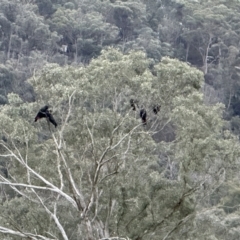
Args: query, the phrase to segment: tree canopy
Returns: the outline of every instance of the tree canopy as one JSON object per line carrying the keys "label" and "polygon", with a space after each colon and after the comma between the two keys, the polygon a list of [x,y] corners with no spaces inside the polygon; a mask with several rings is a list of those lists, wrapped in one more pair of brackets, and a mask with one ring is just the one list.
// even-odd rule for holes
{"label": "tree canopy", "polygon": [[[239,108],[239,16],[240,1],[219,1],[193,0],[189,1],[103,0],[1,0],[0,5],[0,122],[1,129],[0,154],[1,213],[0,218],[0,237],[7,239],[45,239],[110,239],[132,240],[147,239],[227,239],[232,240],[239,239],[239,158],[240,113]],[[37,112],[45,105],[49,106],[50,112],[58,124],[57,128],[50,124],[47,117],[34,122]],[[140,110],[146,111],[146,125],[141,121]],[[160,111],[154,113],[153,108],[157,106]]]}
{"label": "tree canopy", "polygon": [[[126,54],[111,47],[103,52],[86,67],[60,66],[56,64],[49,64],[41,71],[37,72],[29,81],[36,94],[36,102],[28,103],[22,101],[17,94],[8,94],[8,105],[2,106],[0,121],[2,133],[1,151],[2,167],[7,175],[1,175],[3,200],[0,232],[11,234],[17,238],[26,237],[37,239],[80,239],[99,239],[117,236],[127,239],[164,239],[171,238],[185,239],[195,235],[197,231],[188,231],[192,224],[200,224],[201,212],[198,210],[215,189],[225,179],[231,176],[232,165],[237,164],[238,151],[236,139],[228,130],[224,130],[225,123],[222,119],[223,105],[205,105],[201,87],[203,83],[203,74],[198,70],[176,59],[166,58],[153,66],[143,51],[132,51]],[[44,119],[33,124],[33,115],[46,103],[52,106],[54,116],[59,125],[57,129],[51,127]],[[142,125],[139,115],[139,107],[136,112],[131,109],[129,99],[136,99],[139,105],[143,105],[148,113],[147,126]],[[161,104],[161,110],[156,116],[151,109],[155,103]]]}

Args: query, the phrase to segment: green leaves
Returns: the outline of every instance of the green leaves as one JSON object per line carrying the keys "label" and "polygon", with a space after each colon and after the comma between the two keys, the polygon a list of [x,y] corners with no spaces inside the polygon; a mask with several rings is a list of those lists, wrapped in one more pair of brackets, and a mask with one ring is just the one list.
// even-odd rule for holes
{"label": "green leaves", "polygon": [[[101,223],[106,222],[105,228],[110,236],[117,232],[119,236],[127,235],[134,239],[152,236],[165,237],[175,228],[181,224],[185,225],[194,218],[196,209],[204,192],[200,189],[203,182],[211,189],[212,185],[211,181],[204,180],[206,176],[213,180],[222,166],[229,167],[224,161],[233,162],[238,154],[234,149],[235,138],[223,131],[224,122],[221,118],[223,105],[208,106],[204,104],[203,95],[200,91],[203,80],[202,73],[196,69],[175,59],[164,58],[150,70],[149,66],[150,62],[145,53],[133,50],[126,55],[112,47],[101,52],[101,56],[93,60],[86,67],[60,66],[56,64],[49,64],[29,80],[37,95],[37,103],[23,103],[16,94],[9,94],[8,98],[10,105],[2,107],[0,125],[9,142],[2,143],[2,156],[11,163],[9,173],[15,177],[11,184],[20,183],[30,191],[20,188],[20,193],[27,196],[31,206],[38,204],[42,207],[34,212],[30,209],[29,217],[50,215],[57,227],[49,226],[51,234],[60,235],[77,235],[76,223],[84,236],[96,236],[100,238],[108,236],[103,230]],[[58,123],[56,130],[49,126],[45,118],[33,124],[33,119],[39,108],[49,103],[53,109],[53,115]],[[142,104],[147,112],[147,126],[142,126],[139,111]],[[155,104],[161,105],[160,113],[154,114],[152,109]],[[136,112],[131,109],[130,98],[136,100]],[[43,226],[38,230],[40,235],[44,235],[47,228]],[[89,232],[85,231],[85,222],[89,219]],[[78,222],[77,211],[81,215],[82,220]],[[99,233],[96,226],[100,226],[103,233]],[[213,184],[219,183],[216,178]]]}

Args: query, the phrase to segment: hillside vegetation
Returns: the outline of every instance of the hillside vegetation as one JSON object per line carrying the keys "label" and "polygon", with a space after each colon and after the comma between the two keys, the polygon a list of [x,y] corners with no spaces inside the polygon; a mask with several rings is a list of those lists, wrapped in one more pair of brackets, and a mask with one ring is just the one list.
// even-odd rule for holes
{"label": "hillside vegetation", "polygon": [[[239,173],[240,168],[239,155],[240,112],[239,108],[240,96],[239,86],[240,60],[239,48],[240,30],[240,1],[233,1],[121,0],[1,0],[0,5],[0,153],[0,238],[7,240],[31,239],[36,240],[93,240],[97,239],[146,240],[194,240],[231,240],[240,239],[239,205],[240,197]],[[57,125],[56,129],[45,117],[34,122],[34,117],[43,105],[49,105]],[[142,121],[139,112],[144,109],[147,113],[146,122]],[[160,107],[158,112],[152,111],[155,106]]]}

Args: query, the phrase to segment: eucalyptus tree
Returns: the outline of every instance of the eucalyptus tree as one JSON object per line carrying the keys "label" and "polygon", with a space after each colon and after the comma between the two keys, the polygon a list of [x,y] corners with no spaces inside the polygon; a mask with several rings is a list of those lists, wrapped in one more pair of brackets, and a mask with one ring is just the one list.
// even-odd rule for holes
{"label": "eucalyptus tree", "polygon": [[[151,63],[143,52],[134,51],[124,54],[115,49],[109,49],[104,51],[86,67],[60,66],[56,64],[49,64],[41,71],[37,71],[29,81],[38,95],[35,103],[25,103],[15,94],[8,94],[9,105],[1,107],[0,125],[3,139],[0,144],[0,153],[2,168],[6,172],[0,176],[2,202],[0,220],[0,232],[14,238],[47,239],[98,239],[116,237],[136,239],[184,239],[202,204],[205,197],[213,191],[215,186],[225,180],[229,173],[229,165],[234,162],[238,154],[236,147],[238,143],[230,133],[223,131],[222,105],[205,106],[201,89],[203,77],[201,72],[176,59],[164,58],[150,70]],[[57,129],[52,128],[45,119],[33,124],[34,116],[41,106],[46,104],[52,105],[54,117],[58,123]],[[147,126],[143,125],[139,116],[140,107],[144,107],[147,112]],[[153,113],[152,108],[156,103],[162,106],[157,115]],[[137,109],[133,112],[129,100],[135,99]]]}

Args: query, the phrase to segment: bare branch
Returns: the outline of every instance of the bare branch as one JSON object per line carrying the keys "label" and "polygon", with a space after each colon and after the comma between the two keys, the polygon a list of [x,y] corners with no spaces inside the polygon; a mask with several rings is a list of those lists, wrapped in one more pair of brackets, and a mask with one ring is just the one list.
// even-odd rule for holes
{"label": "bare branch", "polygon": [[167,233],[163,239],[164,240],[165,240],[175,231],[182,225],[186,223],[186,222],[190,220],[193,214],[191,214],[185,217],[185,218],[180,220],[172,230]]}
{"label": "bare branch", "polygon": [[100,193],[98,193],[98,189],[97,188],[96,193],[97,195],[95,203],[95,213],[93,219],[90,221],[94,222],[94,221],[97,217],[99,210],[99,199],[103,192],[103,190],[100,191]]}
{"label": "bare branch", "polygon": [[[13,151],[8,148],[5,144],[1,143],[0,143],[4,148],[10,152],[13,157],[23,165],[34,175],[42,181],[48,186],[52,188],[49,188],[53,191],[57,192],[62,196],[66,198],[77,210],[78,208],[76,202],[72,198],[57,187],[51,183],[35,171],[30,167],[15,154],[14,155]],[[0,155],[0,156],[4,156],[2,155]]]}
{"label": "bare branch", "polygon": [[116,154],[112,156],[101,163],[101,166],[110,161],[114,158],[120,155],[121,154]]}
{"label": "bare branch", "polygon": [[69,104],[68,112],[61,129],[59,132],[59,139],[60,137],[59,144],[53,133],[52,135],[57,149],[58,155],[58,170],[60,178],[61,184],[61,190],[63,187],[63,177],[62,173],[60,169],[60,164],[59,157],[61,157],[65,167],[69,181],[72,188],[75,201],[78,207],[78,202],[76,202],[76,199],[79,199],[80,201],[81,206],[80,207],[81,209],[85,208],[86,205],[84,199],[83,194],[77,189],[76,184],[72,176],[71,171],[67,164],[67,162],[61,150],[62,143],[63,139],[63,132],[65,128],[69,118],[71,114],[72,108],[72,98],[74,95],[76,91],[72,91],[74,92],[69,96],[68,106]]}
{"label": "bare branch", "polygon": [[117,170],[113,172],[109,174],[108,174],[101,179],[100,179],[99,183],[100,183],[105,179],[110,176],[114,175],[118,173]]}
{"label": "bare branch", "polygon": [[16,192],[22,196],[23,196],[29,200],[33,202],[37,202],[36,201],[30,198],[24,193],[18,189],[13,185],[12,184],[9,180],[0,175],[0,178],[4,181],[6,182],[0,182],[0,184],[4,185],[8,185]]}
{"label": "bare branch", "polygon": [[142,122],[141,124],[136,125],[129,133],[125,134],[126,135],[122,137],[115,145],[111,147],[111,151],[112,150],[118,146],[124,139],[133,133],[135,129],[136,129],[140,126],[142,126]]}
{"label": "bare branch", "polygon": [[74,196],[76,193],[81,202],[81,207],[82,209],[86,207],[85,201],[83,195],[80,191],[76,186],[75,182],[72,176],[70,168],[68,166],[64,156],[60,150],[59,151],[59,152],[64,163],[69,179],[71,185],[74,191]]}
{"label": "bare branch", "polygon": [[95,146],[94,142],[93,135],[88,126],[87,122],[86,120],[86,124],[89,135],[90,135],[92,148],[94,151],[94,146]]}
{"label": "bare branch", "polygon": [[[39,190],[46,190],[54,192],[59,193],[58,189],[54,188],[43,187],[39,186],[26,184],[20,183],[3,182],[2,182],[0,182],[0,184],[12,186],[17,186],[22,187],[31,188]],[[22,195],[24,195],[20,193],[22,192],[18,192]],[[61,193],[60,195],[62,195]]]}
{"label": "bare branch", "polygon": [[55,223],[60,231],[64,240],[68,240],[68,238],[65,231],[63,227],[59,221],[56,215],[51,212],[44,203],[43,201],[35,191],[33,190],[35,194],[39,200],[41,204],[44,208],[47,213],[53,218]]}
{"label": "bare branch", "polygon": [[0,231],[1,233],[13,235],[18,236],[24,238],[35,240],[58,240],[55,238],[48,238],[41,235],[37,235],[30,233],[15,231],[11,229],[0,226]]}

